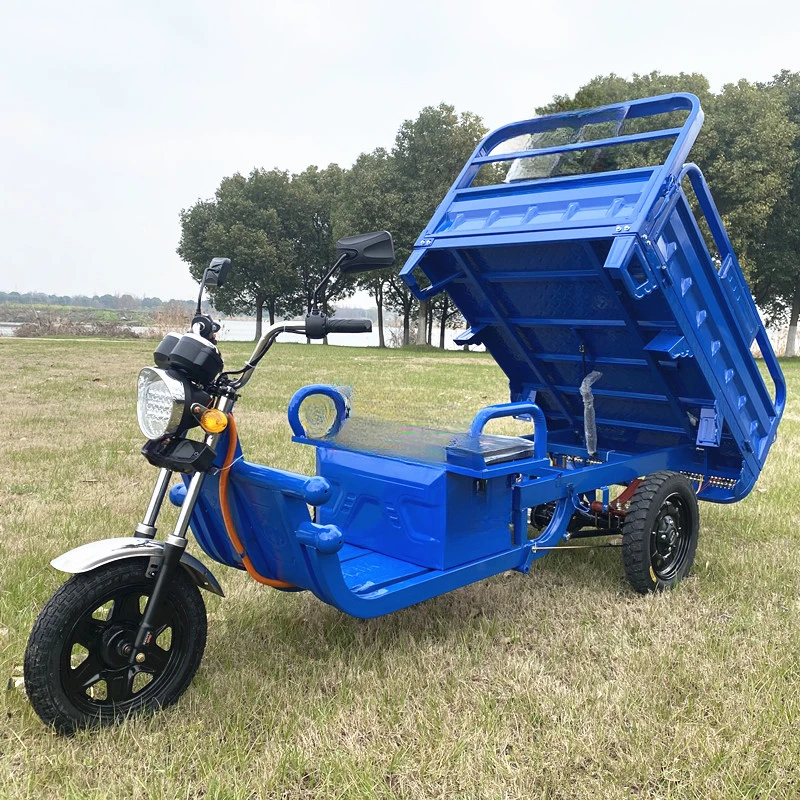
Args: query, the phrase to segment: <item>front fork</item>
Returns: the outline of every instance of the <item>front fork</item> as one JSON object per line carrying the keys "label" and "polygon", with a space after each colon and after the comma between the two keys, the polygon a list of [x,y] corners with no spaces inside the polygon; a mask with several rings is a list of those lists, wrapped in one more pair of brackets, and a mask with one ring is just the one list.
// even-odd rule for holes
{"label": "front fork", "polygon": [[[155,584],[144,611],[130,655],[130,663],[142,663],[145,659],[143,648],[150,644],[155,626],[156,613],[169,581],[174,573],[188,544],[187,533],[190,519],[205,477],[205,472],[195,472],[190,482],[173,531],[166,539],[163,550],[163,557],[157,572]],[[142,522],[136,526],[135,537],[153,539],[156,532],[155,522],[164,500],[173,472],[162,467]],[[215,407],[227,414],[233,406],[234,397],[223,396],[218,399]],[[205,445],[213,448],[221,434],[207,434],[204,440]]]}
{"label": "front fork", "polygon": [[144,538],[151,539],[155,538],[157,530],[155,523],[164,500],[174,471],[164,468],[160,468],[159,475],[153,493],[142,521],[137,524],[134,535],[137,538]]}

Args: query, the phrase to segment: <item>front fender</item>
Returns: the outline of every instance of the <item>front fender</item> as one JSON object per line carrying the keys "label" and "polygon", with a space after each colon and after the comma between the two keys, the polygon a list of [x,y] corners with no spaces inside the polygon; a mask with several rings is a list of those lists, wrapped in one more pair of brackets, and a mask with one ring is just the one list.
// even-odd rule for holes
{"label": "front fender", "polygon": [[[93,542],[80,546],[61,555],[51,561],[51,565],[58,570],[72,574],[86,572],[109,563],[127,558],[146,557],[150,558],[163,556],[164,543],[160,541],[134,537],[118,537]],[[192,579],[200,588],[220,596],[224,596],[221,586],[213,574],[193,555],[183,552],[180,562]]]}

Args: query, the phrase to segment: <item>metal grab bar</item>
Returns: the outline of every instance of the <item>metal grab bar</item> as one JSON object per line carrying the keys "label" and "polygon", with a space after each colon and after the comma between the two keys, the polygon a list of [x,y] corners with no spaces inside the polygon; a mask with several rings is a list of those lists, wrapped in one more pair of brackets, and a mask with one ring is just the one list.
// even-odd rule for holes
{"label": "metal grab bar", "polygon": [[477,412],[468,431],[468,436],[475,438],[480,436],[485,425],[489,420],[502,417],[523,415],[528,414],[533,418],[534,426],[534,458],[544,458],[547,454],[547,429],[545,415],[539,406],[529,400],[511,403],[499,404],[486,407]]}

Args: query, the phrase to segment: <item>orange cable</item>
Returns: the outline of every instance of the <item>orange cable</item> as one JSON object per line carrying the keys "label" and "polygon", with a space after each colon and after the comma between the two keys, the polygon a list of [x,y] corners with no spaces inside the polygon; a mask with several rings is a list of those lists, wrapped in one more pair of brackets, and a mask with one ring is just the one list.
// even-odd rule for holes
{"label": "orange cable", "polygon": [[230,468],[232,464],[238,437],[236,424],[232,414],[228,414],[229,442],[225,459],[220,473],[219,490],[220,505],[226,532],[237,553],[241,556],[243,565],[252,578],[258,582],[279,589],[296,588],[293,584],[283,581],[264,577],[257,572],[237,535],[229,507],[227,492]]}

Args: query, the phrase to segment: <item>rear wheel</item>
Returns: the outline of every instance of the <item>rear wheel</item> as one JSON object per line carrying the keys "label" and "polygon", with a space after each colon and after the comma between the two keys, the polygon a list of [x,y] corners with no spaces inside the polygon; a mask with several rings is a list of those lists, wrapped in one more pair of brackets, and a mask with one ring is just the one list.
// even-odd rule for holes
{"label": "rear wheel", "polygon": [[623,532],[622,550],[625,573],[632,586],[637,592],[644,593],[671,588],[689,573],[695,557],[699,534],[699,513],[696,495],[688,479],[679,473],[663,471],[645,477],[632,497],[622,528]]}
{"label": "rear wheel", "polygon": [[183,569],[178,569],[167,587],[156,617],[156,627],[150,644],[143,649],[144,661],[130,665],[131,646],[156,580],[147,576],[148,559],[136,558],[112,563],[87,573],[75,575],[57,590],[41,611],[30,635],[24,665],[26,690],[35,711],[45,723],[54,725],[60,733],[70,733],[79,728],[103,725],[118,721],[130,714],[159,708],[175,702],[187,688],[199,665],[205,647],[207,623],[204,602],[197,587]]}

